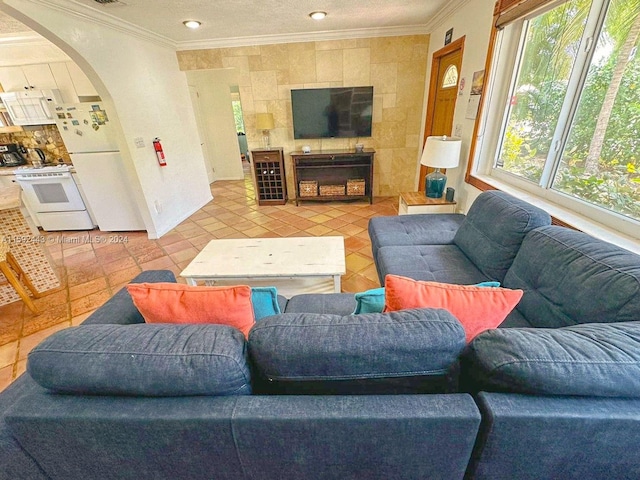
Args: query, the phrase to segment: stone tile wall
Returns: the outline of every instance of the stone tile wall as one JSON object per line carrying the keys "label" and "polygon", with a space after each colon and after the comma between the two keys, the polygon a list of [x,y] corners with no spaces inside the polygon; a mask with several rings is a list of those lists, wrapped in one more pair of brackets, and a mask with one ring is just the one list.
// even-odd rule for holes
{"label": "stone tile wall", "polygon": [[45,155],[48,163],[58,163],[59,159],[63,159],[64,163],[71,164],[71,160],[56,125],[43,125],[41,126],[32,126],[24,127],[24,131],[12,133],[0,133],[0,143],[18,143],[28,148],[40,148]]}
{"label": "stone tile wall", "polygon": [[[249,149],[261,148],[261,132],[255,129],[256,113],[273,112],[276,128],[270,132],[272,146],[283,146],[285,153],[298,150],[307,143],[313,150],[350,149],[358,142],[376,150],[374,170],[374,195],[389,196],[414,189],[421,138],[420,130],[424,101],[429,35],[404,36],[341,40],[182,51],[177,52],[180,70],[212,69],[233,67],[239,70],[239,87]],[[290,90],[294,88],[311,88],[374,85],[373,133],[371,138],[354,139],[294,140],[291,113]],[[294,192],[291,158],[286,155],[286,162],[289,192]]]}

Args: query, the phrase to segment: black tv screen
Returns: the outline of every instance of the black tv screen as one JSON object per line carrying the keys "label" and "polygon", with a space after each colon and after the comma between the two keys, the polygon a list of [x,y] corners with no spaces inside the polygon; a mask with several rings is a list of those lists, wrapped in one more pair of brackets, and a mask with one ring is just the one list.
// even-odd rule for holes
{"label": "black tv screen", "polygon": [[294,135],[294,139],[304,139],[342,137],[370,137],[372,129],[373,87],[368,85],[363,87],[349,87],[306,89],[295,89],[291,90]]}

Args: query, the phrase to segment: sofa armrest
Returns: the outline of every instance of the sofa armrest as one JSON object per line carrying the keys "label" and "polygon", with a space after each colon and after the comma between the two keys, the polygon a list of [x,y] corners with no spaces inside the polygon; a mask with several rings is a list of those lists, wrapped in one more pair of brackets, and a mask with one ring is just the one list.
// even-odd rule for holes
{"label": "sofa armrest", "polygon": [[564,395],[610,397],[629,397],[640,398],[640,322],[621,322],[606,324],[585,324],[555,329],[529,328],[513,328],[490,330],[478,335],[467,347],[462,359],[462,383],[468,390],[475,391],[479,390],[544,395]]}
{"label": "sofa armrest", "polygon": [[34,394],[13,406],[7,420],[11,432],[51,477],[65,479],[108,478],[135,479],[147,478],[224,479],[248,478],[263,479],[326,479],[411,480],[427,478],[460,479],[468,463],[480,421],[479,412],[471,397],[463,394],[438,395],[264,396],[253,395],[217,397],[203,396],[176,398],[120,397]]}
{"label": "sofa armrest", "polygon": [[[115,295],[99,308],[83,322],[83,325],[96,324],[120,324],[122,325],[140,323],[144,323],[144,319],[135,306],[126,288],[121,288]],[[130,283],[143,283],[176,282],[173,272],[166,270],[150,270],[141,273],[133,279]]]}
{"label": "sofa armrest", "polygon": [[45,389],[36,384],[28,374],[23,374],[4,390],[0,395],[0,480],[12,480],[22,478],[32,480],[50,480],[50,477],[45,474],[31,455],[25,451],[9,430],[5,420],[6,412],[11,406],[21,402],[25,396],[32,394],[46,395]]}
{"label": "sofa armrest", "polygon": [[640,448],[640,399],[614,398],[543,396],[481,392],[476,400],[483,419],[466,477],[476,480],[526,480],[549,479],[578,480],[585,479],[598,480],[638,478],[640,471],[640,457],[637,453]]}

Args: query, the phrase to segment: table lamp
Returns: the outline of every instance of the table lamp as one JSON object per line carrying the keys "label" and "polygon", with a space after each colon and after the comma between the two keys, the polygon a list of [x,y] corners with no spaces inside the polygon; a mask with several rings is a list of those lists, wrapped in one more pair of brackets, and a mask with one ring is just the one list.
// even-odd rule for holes
{"label": "table lamp", "polygon": [[269,131],[275,127],[273,113],[258,113],[256,120],[256,127],[258,130],[262,130],[263,136],[263,140],[265,149],[270,149],[270,133]]}
{"label": "table lamp", "polygon": [[461,139],[449,137],[445,136],[431,136],[427,137],[421,158],[420,163],[425,166],[435,168],[435,171],[426,176],[425,185],[425,196],[432,198],[441,198],[445,188],[447,176],[440,172],[440,168],[453,168],[458,167],[461,148]]}

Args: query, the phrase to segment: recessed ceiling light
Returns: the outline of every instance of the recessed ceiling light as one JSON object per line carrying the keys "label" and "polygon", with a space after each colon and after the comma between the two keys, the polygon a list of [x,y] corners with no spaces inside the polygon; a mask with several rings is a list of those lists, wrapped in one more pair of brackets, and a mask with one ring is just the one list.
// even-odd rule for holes
{"label": "recessed ceiling light", "polygon": [[184,21],[183,24],[188,28],[192,29],[196,29],[200,27],[201,26],[201,22],[193,20],[187,20],[189,21]]}
{"label": "recessed ceiling light", "polygon": [[309,14],[309,15],[312,19],[316,20],[320,20],[324,19],[327,15],[327,13],[322,11],[315,11]]}

